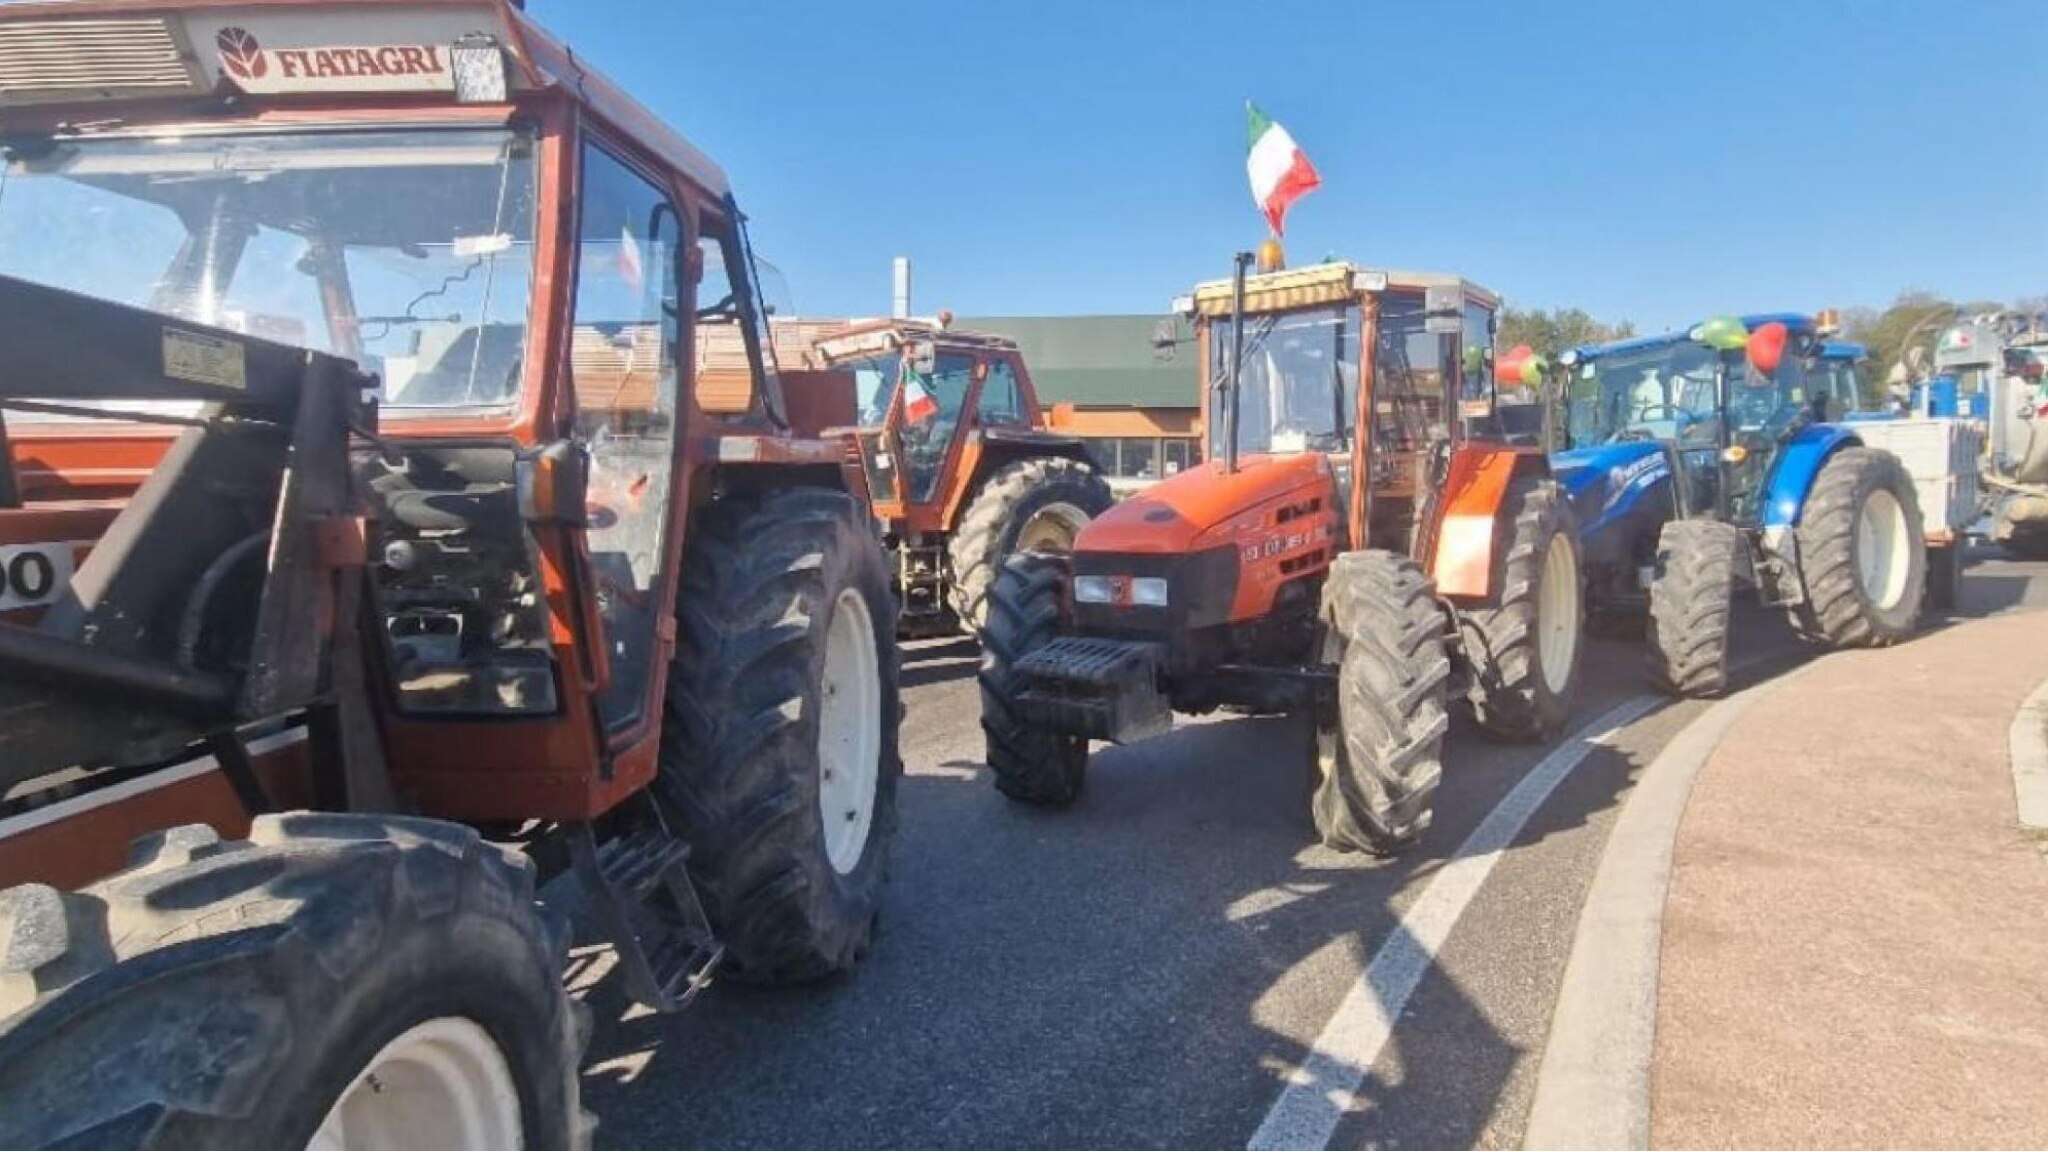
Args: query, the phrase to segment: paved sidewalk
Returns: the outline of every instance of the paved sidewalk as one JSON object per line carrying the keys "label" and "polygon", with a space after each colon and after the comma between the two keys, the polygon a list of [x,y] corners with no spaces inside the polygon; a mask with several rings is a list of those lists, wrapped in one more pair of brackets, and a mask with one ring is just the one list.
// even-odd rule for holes
{"label": "paved sidewalk", "polygon": [[1756,704],[1734,725],[1700,771],[1680,830],[1665,911],[1651,1093],[1651,1133],[1655,1146],[2048,1146],[2048,860],[2018,828],[2006,737],[2017,708],[2048,675],[2048,612],[1964,624],[1894,649],[1834,656]]}

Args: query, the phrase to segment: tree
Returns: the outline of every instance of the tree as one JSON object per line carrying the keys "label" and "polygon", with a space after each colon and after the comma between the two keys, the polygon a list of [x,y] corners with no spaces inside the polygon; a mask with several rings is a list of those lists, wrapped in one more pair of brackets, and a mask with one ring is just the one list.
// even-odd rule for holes
{"label": "tree", "polygon": [[1526,343],[1537,353],[1553,361],[1566,349],[1582,344],[1603,342],[1632,336],[1635,332],[1633,325],[1626,321],[1610,324],[1599,321],[1581,308],[1563,308],[1548,312],[1540,309],[1520,310],[1510,307],[1502,309],[1496,335],[1496,347],[1505,349]]}
{"label": "tree", "polygon": [[1939,295],[1924,290],[1910,289],[1899,294],[1888,308],[1875,313],[1868,309],[1853,309],[1844,316],[1844,331],[1847,338],[1865,344],[1869,357],[1867,387],[1880,390],[1895,366],[1901,364],[1909,348],[1918,347],[1931,351],[1950,318],[1959,313],[1956,306]]}

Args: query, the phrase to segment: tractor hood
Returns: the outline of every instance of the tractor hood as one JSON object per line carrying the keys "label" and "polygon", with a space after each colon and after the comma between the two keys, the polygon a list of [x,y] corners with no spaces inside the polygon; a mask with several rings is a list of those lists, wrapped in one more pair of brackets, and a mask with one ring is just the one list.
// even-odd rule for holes
{"label": "tractor hood", "polygon": [[1566,493],[1584,535],[1591,536],[1628,513],[1644,495],[1670,476],[1669,464],[1662,445],[1652,441],[1627,441],[1559,452],[1551,457],[1553,475]]}
{"label": "tractor hood", "polygon": [[1335,491],[1330,463],[1321,453],[1243,456],[1236,472],[1226,474],[1220,462],[1208,462],[1177,474],[1117,504],[1084,527],[1075,541],[1075,553],[1180,554],[1223,543],[1241,531],[1264,526],[1278,506],[1318,487]]}

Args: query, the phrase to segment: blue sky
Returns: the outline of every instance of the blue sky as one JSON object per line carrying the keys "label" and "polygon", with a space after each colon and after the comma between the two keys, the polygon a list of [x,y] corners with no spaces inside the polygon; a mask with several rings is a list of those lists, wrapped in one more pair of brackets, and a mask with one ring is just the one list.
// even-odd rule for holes
{"label": "blue sky", "polygon": [[[1654,331],[1715,312],[1883,304],[1908,286],[1964,297],[2008,298],[2048,291],[2048,3],[1383,3],[1151,4],[1054,0],[844,5],[531,0],[531,12],[725,164],[764,253],[784,270],[801,312],[835,314],[886,311],[892,255],[915,259],[918,309],[989,315],[1162,310],[1194,281],[1227,273],[1229,254],[1263,235],[1244,172],[1246,97],[1288,127],[1321,171],[1325,186],[1295,206],[1286,237],[1294,264],[1333,254],[1362,263],[1460,272],[1529,307],[1577,306]],[[2032,125],[2034,144],[2001,142],[1998,131]]]}

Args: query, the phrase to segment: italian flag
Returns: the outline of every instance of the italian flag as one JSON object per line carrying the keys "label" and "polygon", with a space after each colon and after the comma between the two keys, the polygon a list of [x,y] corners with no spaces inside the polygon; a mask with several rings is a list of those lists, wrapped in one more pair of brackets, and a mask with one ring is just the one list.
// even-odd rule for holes
{"label": "italian flag", "polygon": [[1293,201],[1320,185],[1320,177],[1306,155],[1282,126],[1247,101],[1249,147],[1247,169],[1254,198],[1264,213],[1275,236],[1283,235],[1285,213]]}

